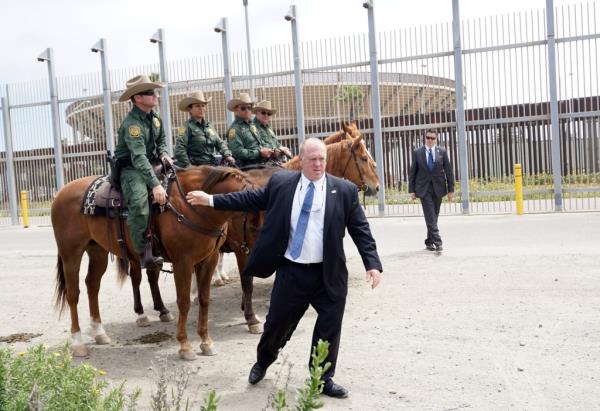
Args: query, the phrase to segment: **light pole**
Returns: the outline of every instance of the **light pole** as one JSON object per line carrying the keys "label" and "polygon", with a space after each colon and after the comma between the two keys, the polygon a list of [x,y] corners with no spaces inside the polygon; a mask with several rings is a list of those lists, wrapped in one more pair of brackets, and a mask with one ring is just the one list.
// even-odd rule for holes
{"label": "light pole", "polygon": [[249,93],[252,101],[254,101],[255,96],[254,93],[253,67],[251,50],[250,35],[249,27],[248,8],[248,0],[243,0],[243,2],[245,13],[246,40],[247,42],[247,59],[248,69],[249,89]]}
{"label": "light pole", "polygon": [[104,118],[106,145],[107,150],[112,156],[115,147],[114,142],[113,128],[112,107],[112,101],[110,80],[108,68],[107,55],[107,47],[106,40],[102,38],[92,46],[91,51],[100,54],[101,66],[102,73],[103,93]]}
{"label": "light pole", "polygon": [[297,10],[295,5],[291,5],[287,13],[284,17],[287,21],[291,22],[291,26],[293,47],[294,72],[295,86],[295,95],[296,113],[298,140],[299,145],[303,143],[305,138],[304,124],[303,95],[301,72],[301,59],[299,49],[298,27],[297,18]]}
{"label": "light pole", "polygon": [[[228,36],[227,30],[228,26],[227,18],[223,17],[214,28],[214,32],[221,33],[222,41],[223,66],[224,72],[224,89],[226,102],[230,101],[233,97],[232,90],[232,80],[230,68]],[[226,128],[230,126],[233,122],[233,114],[225,107]]]}
{"label": "light pole", "polygon": [[54,151],[56,182],[57,190],[60,190],[64,184],[64,173],[62,155],[62,144],[60,136],[59,115],[58,105],[57,86],[54,69],[53,52],[52,48],[48,48],[38,56],[37,60],[41,62],[47,62],[48,70],[50,96],[50,100],[52,120],[54,145]]}
{"label": "light pole", "polygon": [[166,137],[167,149],[171,157],[173,154],[173,137],[171,132],[170,115],[169,87],[166,61],[165,38],[164,30],[160,27],[157,32],[149,39],[151,43],[158,44],[159,54],[160,75],[160,79],[163,84],[162,97],[160,102],[161,116]]}

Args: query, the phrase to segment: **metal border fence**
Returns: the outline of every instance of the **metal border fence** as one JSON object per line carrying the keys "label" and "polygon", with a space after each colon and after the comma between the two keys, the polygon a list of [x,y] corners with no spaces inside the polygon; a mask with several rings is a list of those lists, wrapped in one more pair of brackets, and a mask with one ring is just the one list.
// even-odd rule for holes
{"label": "metal border fence", "polygon": [[48,212],[54,194],[65,183],[84,176],[106,173],[105,152],[114,147],[116,131],[130,104],[117,101],[126,80],[142,72],[168,83],[161,99],[161,111],[172,144],[186,116],[176,110],[177,102],[191,91],[201,90],[213,98],[206,115],[221,135],[232,120],[225,108],[226,99],[242,91],[273,102],[279,111],[272,124],[280,139],[296,153],[300,142],[306,137],[324,137],[338,130],[341,121],[355,120],[377,162],[382,189],[378,198],[367,201],[369,215],[421,215],[420,205],[411,202],[407,191],[407,176],[414,149],[422,145],[424,129],[438,128],[441,145],[448,149],[456,177],[458,202],[443,205],[442,213],[514,213],[514,163],[522,164],[525,189],[525,212],[600,210],[600,103],[598,14],[595,1],[555,8],[551,0],[545,0],[546,8],[505,15],[483,17],[461,21],[458,0],[453,0],[453,22],[376,33],[373,2],[366,2],[369,32],[300,43],[296,16],[292,16],[292,43],[229,53],[226,18],[221,21],[223,54],[172,61],[165,61],[166,42],[162,28],[150,39],[159,45],[159,62],[152,64],[110,71],[105,62],[109,51],[103,38],[93,47],[100,55],[102,72],[57,78],[51,48],[38,57],[48,64],[48,80],[11,84],[0,88],[2,110],[0,152],[0,224],[19,224],[18,192],[28,192],[32,223],[49,224]]}

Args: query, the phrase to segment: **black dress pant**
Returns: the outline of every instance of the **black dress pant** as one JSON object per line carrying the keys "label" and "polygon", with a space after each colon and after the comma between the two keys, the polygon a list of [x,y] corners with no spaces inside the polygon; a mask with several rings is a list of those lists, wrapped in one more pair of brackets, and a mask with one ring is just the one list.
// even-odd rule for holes
{"label": "black dress pant", "polygon": [[433,184],[430,184],[426,193],[425,196],[420,198],[427,228],[427,237],[425,241],[425,245],[431,245],[442,246],[442,241],[438,227],[438,219],[442,201],[442,197],[437,196],[433,188]]}
{"label": "black dress pant", "polygon": [[315,309],[318,315],[313,332],[311,352],[319,339],[329,342],[329,351],[326,362],[331,362],[331,366],[321,379],[326,380],[334,376],[339,347],[342,321],[345,305],[345,298],[336,302],[329,297],[323,283],[323,269],[322,264],[298,264],[285,260],[284,264],[278,269],[271,296],[271,301],[264,328],[257,350],[257,362],[264,367],[270,366],[276,359],[279,352],[291,337],[299,322],[310,305]]}

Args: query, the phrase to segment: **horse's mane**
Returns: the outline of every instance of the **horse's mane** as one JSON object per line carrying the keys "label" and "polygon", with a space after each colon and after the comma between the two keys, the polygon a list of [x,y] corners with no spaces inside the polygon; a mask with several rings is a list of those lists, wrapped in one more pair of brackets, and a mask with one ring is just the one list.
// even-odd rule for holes
{"label": "horse's mane", "polygon": [[208,192],[217,184],[229,178],[233,178],[243,183],[245,189],[254,189],[258,187],[246,174],[241,171],[234,168],[224,167],[211,167],[208,175],[204,181],[201,190]]}

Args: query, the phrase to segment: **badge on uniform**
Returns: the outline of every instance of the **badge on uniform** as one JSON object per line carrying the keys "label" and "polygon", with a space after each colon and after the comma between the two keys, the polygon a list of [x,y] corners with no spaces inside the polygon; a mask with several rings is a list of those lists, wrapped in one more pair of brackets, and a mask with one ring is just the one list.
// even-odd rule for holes
{"label": "badge on uniform", "polygon": [[135,138],[139,137],[141,134],[141,130],[139,126],[133,125],[135,126],[130,126],[128,130],[129,136]]}
{"label": "badge on uniform", "polygon": [[229,130],[228,134],[228,138],[229,140],[233,140],[236,136],[236,130],[232,128],[232,129]]}
{"label": "badge on uniform", "polygon": [[257,133],[257,129],[255,125],[253,123],[250,127],[250,128],[252,132],[252,133],[256,134]]}
{"label": "badge on uniform", "polygon": [[160,128],[161,124],[159,119],[156,117],[153,118],[153,123],[156,128]]}

